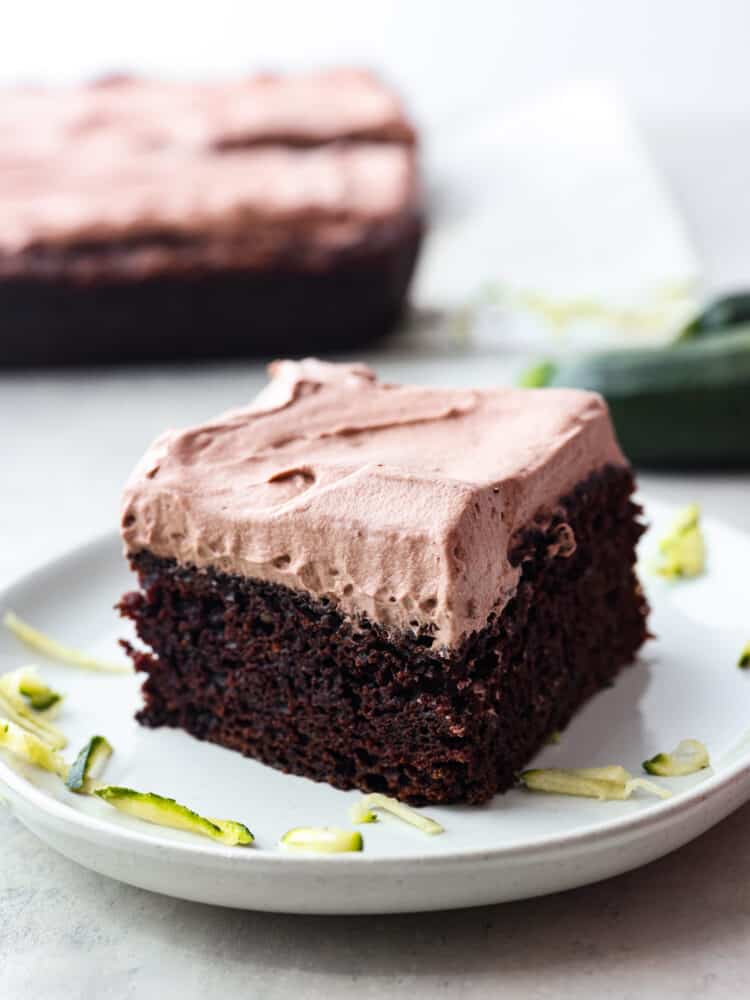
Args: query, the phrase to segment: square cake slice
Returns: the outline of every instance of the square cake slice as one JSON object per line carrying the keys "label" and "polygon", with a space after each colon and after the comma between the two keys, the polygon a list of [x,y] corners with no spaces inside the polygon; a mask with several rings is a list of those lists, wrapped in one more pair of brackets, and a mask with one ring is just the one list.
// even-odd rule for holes
{"label": "square cake slice", "polygon": [[286,771],[342,787],[381,791],[410,802],[482,802],[513,784],[514,775],[554,731],[564,728],[577,708],[629,663],[646,637],[646,605],[634,571],[639,509],[632,501],[633,478],[614,436],[606,405],[596,394],[573,390],[443,389],[381,383],[367,367],[306,361],[272,364],[271,381],[255,402],[204,425],[161,435],[136,468],[125,491],[122,526],[125,548],[142,589],[123,597],[120,607],[152,652],[131,651],[136,667],[146,673],[141,723],[176,726]]}
{"label": "square cake slice", "polygon": [[390,330],[401,312],[421,241],[422,211],[415,134],[395,93],[367,71],[339,69],[322,72],[199,83],[118,77],[90,85],[53,89],[29,87],[0,91],[0,312],[3,318],[0,364],[71,363],[237,355],[262,355],[355,347]]}

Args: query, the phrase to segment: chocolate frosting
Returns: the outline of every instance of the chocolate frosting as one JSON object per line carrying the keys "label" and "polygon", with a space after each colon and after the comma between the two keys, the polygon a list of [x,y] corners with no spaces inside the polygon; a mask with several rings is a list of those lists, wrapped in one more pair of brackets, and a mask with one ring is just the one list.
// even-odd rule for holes
{"label": "chocolate frosting", "polygon": [[119,245],[143,262],[145,244],[168,249],[174,257],[188,241],[193,265],[198,245],[204,264],[249,263],[295,247],[302,256],[355,243],[374,228],[390,224],[404,212],[416,213],[418,199],[413,132],[395,95],[370,74],[351,69],[286,77],[266,76],[225,83],[188,84],[129,79],[58,90],[27,88],[0,93],[0,272],[12,271],[14,256]]}
{"label": "chocolate frosting", "polygon": [[[343,610],[397,628],[431,628],[437,648],[453,646],[508,602],[517,585],[521,569],[510,564],[508,554],[513,537],[536,518],[550,516],[561,496],[592,471],[607,464],[625,465],[604,402],[598,395],[577,390],[441,389],[380,383],[365,365],[335,365],[311,359],[272,363],[270,383],[251,405],[228,412],[210,423],[180,431],[168,431],[156,440],[134,471],[125,490],[121,529],[128,553],[144,549],[179,562],[275,582],[331,600]],[[573,550],[575,542],[567,532],[551,558],[563,558]]]}

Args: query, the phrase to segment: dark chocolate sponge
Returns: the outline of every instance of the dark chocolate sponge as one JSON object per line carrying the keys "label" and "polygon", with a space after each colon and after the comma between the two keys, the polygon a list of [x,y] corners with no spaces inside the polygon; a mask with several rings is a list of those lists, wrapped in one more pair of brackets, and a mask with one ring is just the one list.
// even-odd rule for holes
{"label": "dark chocolate sponge", "polygon": [[517,593],[504,609],[454,650],[436,650],[430,633],[395,633],[368,621],[345,618],[331,605],[278,585],[182,566],[144,551],[131,559],[143,589],[125,596],[119,606],[154,653],[130,651],[137,669],[146,672],[142,724],[176,726],[283,770],[342,787],[384,792],[413,803],[482,802],[512,785],[515,775],[553,732],[564,728],[580,705],[630,663],[647,636],[647,607],[634,571],[636,543],[643,530],[637,519],[640,510],[630,499],[634,483],[628,469],[608,467],[592,475],[563,499],[553,516],[530,525],[515,541],[511,560],[523,570]]}

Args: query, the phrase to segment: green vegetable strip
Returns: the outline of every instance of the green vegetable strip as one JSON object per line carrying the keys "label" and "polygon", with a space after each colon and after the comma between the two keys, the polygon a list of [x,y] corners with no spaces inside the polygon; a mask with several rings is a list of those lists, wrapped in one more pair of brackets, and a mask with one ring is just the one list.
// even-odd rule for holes
{"label": "green vegetable strip", "polygon": [[417,811],[394,798],[389,797],[379,793],[372,793],[364,796],[361,802],[361,808],[365,810],[383,810],[428,835],[436,835],[444,832],[444,828],[437,822],[421,814]]}
{"label": "green vegetable strip", "polygon": [[521,782],[529,789],[533,791],[592,798],[602,801],[629,799],[635,789],[641,789],[662,798],[669,798],[672,793],[652,782],[639,778],[635,778],[623,767],[616,765],[601,767],[563,769],[559,768],[537,769],[527,770],[520,775]]}
{"label": "green vegetable strip", "polygon": [[8,611],[3,618],[3,624],[21,641],[31,648],[51,659],[74,666],[94,671],[116,673],[132,673],[131,668],[124,664],[115,664],[103,661],[64,645],[49,637],[20,619],[12,611]]}
{"label": "green vegetable strip", "polygon": [[105,786],[94,789],[94,794],[115,808],[138,819],[160,826],[202,835],[229,846],[249,845],[254,839],[250,831],[244,824],[229,820],[212,820],[202,816],[171,798],[167,798],[154,793],[144,793],[120,786]]}
{"label": "green vegetable strip", "polygon": [[539,388],[547,386],[555,374],[556,370],[555,364],[549,361],[541,361],[530,366],[523,371],[518,380],[519,387],[526,388]]}
{"label": "green vegetable strip", "polygon": [[376,822],[378,818],[375,813],[364,805],[364,800],[360,799],[350,807],[349,813],[351,821],[356,825],[365,824]]}
{"label": "green vegetable strip", "polygon": [[113,751],[108,741],[103,736],[95,735],[87,743],[79,753],[75,761],[71,766],[66,781],[66,785],[71,791],[89,793],[94,791],[93,780],[99,776]]}
{"label": "green vegetable strip", "polygon": [[62,695],[45,684],[38,676],[34,667],[27,667],[19,671],[18,692],[28,700],[31,708],[38,712],[44,712],[49,716],[49,710],[62,701]]}
{"label": "green vegetable strip", "polygon": [[67,745],[67,739],[61,731],[44,718],[33,711],[19,692],[19,683],[27,673],[28,668],[24,668],[0,676],[0,714],[16,724],[26,729],[55,749],[60,749]]}
{"label": "green vegetable strip", "polygon": [[287,850],[309,853],[337,853],[358,852],[363,850],[363,839],[359,831],[352,831],[331,827],[299,827],[288,831],[282,836],[279,843],[281,847]]}
{"label": "green vegetable strip", "polygon": [[572,770],[551,768],[547,769],[534,769],[523,772],[520,776],[520,780],[528,789],[533,791],[592,798],[604,801],[627,798],[626,783],[598,777],[587,777]]}
{"label": "green vegetable strip", "polygon": [[218,827],[222,835],[219,839],[222,843],[228,846],[244,846],[254,843],[254,836],[246,825],[237,821],[212,818],[209,820]]}
{"label": "green vegetable strip", "polygon": [[64,780],[68,773],[68,765],[61,756],[45,742],[36,736],[7,719],[0,719],[0,747],[29,763],[56,774]]}
{"label": "green vegetable strip", "polygon": [[709,767],[710,761],[707,749],[702,742],[691,739],[687,739],[680,742],[676,748],[670,753],[660,753],[643,763],[643,768],[647,773],[660,776],[675,777],[688,775]]}
{"label": "green vegetable strip", "polygon": [[655,568],[657,573],[668,578],[693,577],[700,575],[705,570],[705,545],[700,525],[700,511],[697,505],[691,504],[679,513],[667,535],[660,541],[659,548],[661,559]]}

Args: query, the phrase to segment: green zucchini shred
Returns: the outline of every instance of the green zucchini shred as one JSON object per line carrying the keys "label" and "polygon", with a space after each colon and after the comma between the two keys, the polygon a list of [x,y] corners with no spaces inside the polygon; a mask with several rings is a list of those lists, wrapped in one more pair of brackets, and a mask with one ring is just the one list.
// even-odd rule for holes
{"label": "green zucchini shred", "polygon": [[48,688],[48,693],[30,694],[25,690],[21,689],[21,693],[27,698],[32,709],[39,712],[46,711],[61,701],[61,695]]}
{"label": "green zucchini shred", "polygon": [[59,706],[63,698],[61,694],[48,686],[40,679],[34,667],[27,667],[19,679],[18,686],[18,691],[28,702],[30,707],[37,712],[43,712],[49,717],[51,709],[55,706]]}
{"label": "green zucchini shred", "polygon": [[56,750],[64,748],[68,743],[64,733],[46,719],[44,715],[34,711],[20,691],[21,685],[35,682],[33,668],[26,667],[0,675],[0,715],[33,734]]}
{"label": "green zucchini shred", "polygon": [[444,828],[437,822],[394,798],[388,797],[381,793],[371,793],[366,795],[360,800],[359,808],[364,811],[369,811],[381,810],[395,817],[429,835],[436,835],[444,833]]}
{"label": "green zucchini shred", "polygon": [[644,770],[649,774],[668,777],[674,777],[683,776],[695,773],[710,766],[710,760],[707,748],[702,742],[691,739],[681,741],[671,753],[659,753],[643,763]]}
{"label": "green zucchini shred", "polygon": [[520,375],[517,382],[518,386],[522,388],[539,388],[547,386],[556,373],[557,367],[552,361],[539,361],[527,367]]}
{"label": "green zucchini shred", "polygon": [[51,638],[22,620],[13,611],[7,611],[3,618],[3,623],[21,642],[50,659],[63,663],[92,671],[115,673],[131,673],[132,669],[124,664],[109,663],[67,646]]}
{"label": "green zucchini shred", "polygon": [[351,806],[349,812],[351,822],[357,825],[378,822],[378,817],[372,810],[365,806],[361,798]]}
{"label": "green zucchini shred", "polygon": [[217,838],[220,842],[228,846],[243,846],[252,844],[254,841],[254,836],[247,826],[239,821],[211,818],[210,821],[218,827],[222,835]]}
{"label": "green zucchini shred", "polygon": [[364,843],[361,833],[334,827],[298,827],[288,831],[280,838],[279,846],[285,850],[309,853],[339,853],[358,852],[363,850]]}
{"label": "green zucchini shred", "polygon": [[145,793],[121,786],[102,786],[94,789],[94,794],[108,804],[133,817],[152,824],[202,835],[229,846],[237,846],[251,844],[254,840],[252,833],[244,824],[229,820],[219,820],[209,819],[170,798],[153,793]]}
{"label": "green zucchini shred", "polygon": [[661,799],[669,799],[672,795],[671,791],[660,786],[655,783],[639,777],[634,777],[627,783],[628,795],[638,788]]}
{"label": "green zucchini shred", "polygon": [[738,661],[738,668],[745,669],[750,668],[750,641],[746,643],[741,652]]}
{"label": "green zucchini shred", "polygon": [[593,766],[592,767],[563,769],[568,773],[579,776],[586,779],[603,780],[621,784],[625,784],[633,777],[625,768],[620,765]]}
{"label": "green zucchini shred", "polygon": [[655,566],[655,571],[660,575],[670,579],[697,577],[704,572],[706,560],[705,544],[700,524],[700,508],[695,504],[691,504],[679,512],[669,531],[661,540],[659,544],[660,559]]}
{"label": "green zucchini shred", "polygon": [[576,773],[571,769],[549,768],[547,769],[531,769],[521,773],[520,780],[529,790],[534,791],[593,798],[599,800],[622,799],[626,798],[626,783]]}
{"label": "green zucchini shred", "polygon": [[65,782],[70,791],[90,793],[94,790],[93,781],[99,777],[113,751],[112,747],[105,737],[98,735],[91,737],[79,753],[70,768]]}
{"label": "green zucchini shred", "polygon": [[652,782],[632,776],[626,769],[618,765],[613,765],[604,767],[531,769],[521,773],[520,779],[526,788],[533,791],[592,798],[602,801],[629,799],[635,790],[640,789],[662,798],[669,798],[671,793]]}
{"label": "green zucchini shred", "polygon": [[55,774],[65,780],[68,774],[68,766],[60,754],[42,739],[10,720],[0,718],[0,748],[5,749],[15,756],[33,765]]}

